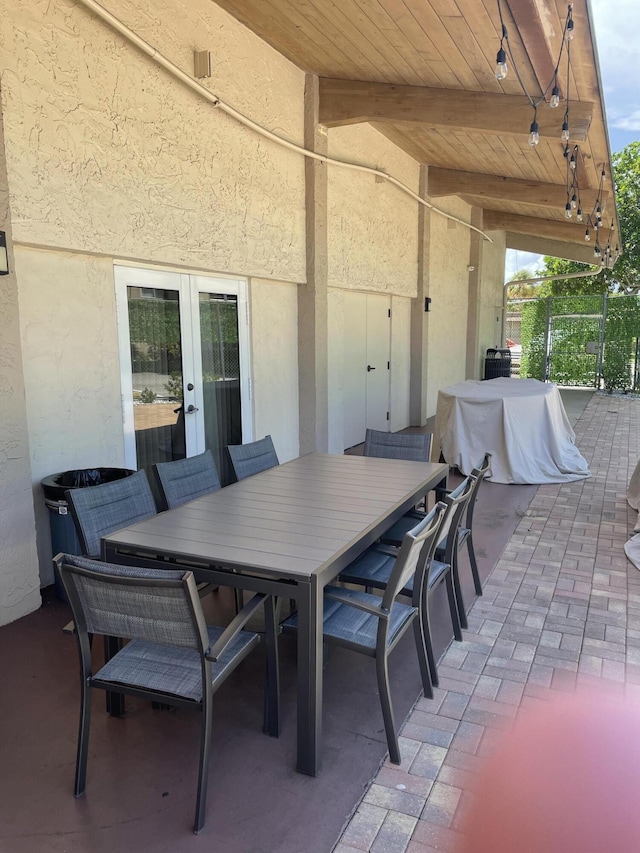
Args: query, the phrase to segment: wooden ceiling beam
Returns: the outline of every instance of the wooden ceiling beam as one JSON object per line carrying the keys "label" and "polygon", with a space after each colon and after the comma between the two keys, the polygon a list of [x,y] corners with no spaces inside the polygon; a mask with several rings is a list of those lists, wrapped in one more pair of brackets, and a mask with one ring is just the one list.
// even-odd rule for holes
{"label": "wooden ceiling beam", "polygon": [[[454,195],[464,195],[531,205],[564,209],[566,202],[566,186],[562,185],[485,174],[430,167],[428,174],[428,195],[432,198]],[[580,195],[584,214],[592,211],[597,198],[597,192],[593,190],[581,190]],[[603,200],[607,195],[603,192]]]}
{"label": "wooden ceiling beam", "polygon": [[587,264],[596,264],[593,252],[593,243],[579,245],[557,240],[553,240],[510,232],[506,232],[506,247],[510,249],[561,258]]}
{"label": "wooden ceiling beam", "polygon": [[[345,80],[321,77],[319,122],[329,127],[368,122],[405,122],[475,131],[495,135],[511,134],[528,135],[532,117],[532,108],[526,96],[479,92]],[[582,141],[586,139],[593,115],[593,104],[574,101],[570,102],[572,141]],[[543,108],[537,114],[541,138],[559,139],[562,117],[558,110]]]}
{"label": "wooden ceiling beam", "polygon": [[[483,230],[500,230],[556,240],[584,244],[585,224],[565,221],[552,220],[485,209],[483,213]],[[601,228],[598,232],[598,241],[601,247],[606,246],[610,233],[609,229]],[[594,229],[591,229],[592,235],[592,246],[596,239]]]}
{"label": "wooden ceiling beam", "polygon": [[[559,17],[556,9],[550,10],[545,2],[538,0],[510,0],[509,7],[522,42],[542,93],[553,78],[556,61],[562,38],[562,31],[556,32],[553,21]],[[561,67],[561,76],[563,80],[566,73],[566,61]],[[530,93],[537,98],[541,93]],[[558,84],[562,96],[560,80]],[[552,95],[549,90],[548,98]],[[565,105],[561,104],[563,111]]]}

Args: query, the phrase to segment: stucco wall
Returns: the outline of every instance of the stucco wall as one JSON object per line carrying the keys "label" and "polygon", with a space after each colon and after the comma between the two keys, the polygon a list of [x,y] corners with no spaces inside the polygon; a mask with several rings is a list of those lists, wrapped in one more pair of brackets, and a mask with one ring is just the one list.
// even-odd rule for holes
{"label": "stucco wall", "polygon": [[[34,533],[34,511],[30,472],[29,446],[27,436],[27,420],[20,340],[19,309],[14,258],[10,256],[10,274],[0,278],[0,435],[0,626],[12,622],[40,606],[40,587]],[[6,182],[2,154],[2,135],[0,122],[0,209],[3,213],[0,224],[3,230],[8,228],[4,213],[7,209]]]}
{"label": "stucco wall", "polygon": [[112,262],[107,258],[19,248],[16,252],[16,267],[20,285],[21,331],[35,505],[36,509],[38,549],[43,585],[53,582],[48,512],[44,506],[40,482],[43,477],[72,468],[124,465],[121,396]]}
{"label": "stucco wall", "polygon": [[253,279],[250,283],[251,333],[252,345],[254,435],[256,439],[271,433],[280,462],[299,456],[298,427],[299,412],[298,401],[297,303],[297,289],[295,285]]}
{"label": "stucco wall", "polygon": [[[3,46],[2,92],[5,115],[9,185],[16,241],[220,271],[301,282],[305,276],[304,194],[303,158],[258,136],[194,94],[82,6],[66,0],[54,3],[13,3],[1,0],[0,32]],[[209,0],[146,0],[107,0],[105,7],[186,72],[193,74],[193,48],[212,50],[213,77],[203,82],[224,100],[286,138],[302,142],[304,74]]]}
{"label": "stucco wall", "polygon": [[506,236],[504,231],[490,233],[493,243],[484,242],[483,246],[482,265],[482,273],[480,283],[479,324],[479,350],[477,358],[479,372],[478,377],[484,376],[483,360],[487,348],[506,345],[502,337],[503,331],[505,259],[506,255]]}
{"label": "stucco wall", "polygon": [[[416,294],[418,233],[417,228],[418,203],[387,181],[378,182],[373,175],[332,166],[328,171],[328,240],[329,252],[328,275],[329,286],[410,296]],[[383,169],[417,192],[419,184],[419,165],[368,124],[329,129],[329,154],[333,157]]]}
{"label": "stucco wall", "polygon": [[390,389],[391,415],[390,430],[395,431],[403,429],[410,425],[409,394],[410,390],[411,316],[411,300],[407,298],[393,297],[391,305],[392,315],[391,346],[391,366]]}
{"label": "stucco wall", "polygon": [[[430,308],[428,346],[427,418],[435,414],[438,390],[451,384],[465,379],[468,296],[468,271],[470,240],[470,233],[467,228],[438,215],[431,215],[429,261],[429,294],[432,300]],[[468,222],[471,208],[463,202],[455,199],[438,199],[438,207]]]}

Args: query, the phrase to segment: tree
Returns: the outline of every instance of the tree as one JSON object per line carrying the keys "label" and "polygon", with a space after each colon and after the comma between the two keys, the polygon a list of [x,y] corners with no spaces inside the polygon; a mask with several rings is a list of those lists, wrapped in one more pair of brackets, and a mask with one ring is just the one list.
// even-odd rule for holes
{"label": "tree", "polygon": [[520,284],[519,282],[525,281],[543,274],[537,270],[531,271],[527,269],[522,269],[514,274],[508,283],[508,288],[507,295],[508,299],[529,298],[534,298],[540,295],[538,284]]}
{"label": "tree", "polygon": [[[594,294],[607,292],[614,293],[635,294],[640,293],[640,141],[631,142],[620,152],[612,155],[612,170],[616,186],[617,207],[621,233],[621,243],[614,237],[612,246],[619,245],[623,252],[612,269],[603,268],[598,275],[586,278],[564,279],[543,283],[538,290],[538,295],[543,296]],[[550,257],[544,257],[544,275],[561,275],[584,270],[584,265],[573,261]]]}

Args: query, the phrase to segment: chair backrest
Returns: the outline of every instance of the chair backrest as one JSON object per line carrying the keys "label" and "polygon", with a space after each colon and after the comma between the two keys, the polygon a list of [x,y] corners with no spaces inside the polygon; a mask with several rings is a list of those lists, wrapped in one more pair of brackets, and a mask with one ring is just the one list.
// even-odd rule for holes
{"label": "chair backrest", "polygon": [[227,446],[237,480],[239,481],[260,472],[279,465],[279,461],[270,434],[264,438],[247,444]]}
{"label": "chair backrest", "polygon": [[382,608],[389,610],[398,594],[404,589],[414,575],[414,601],[418,601],[425,573],[429,567],[437,544],[440,538],[441,528],[446,512],[446,505],[439,501],[430,512],[413,528],[405,534],[385,590],[382,601]]}
{"label": "chair backrest", "polygon": [[55,559],[74,615],[74,622],[89,632],[205,651],[208,646],[208,636],[195,580],[190,570],[151,569],[111,564],[76,556],[62,554]]}
{"label": "chair backrest", "polygon": [[475,475],[470,474],[451,492],[444,498],[447,508],[440,533],[441,541],[445,540],[445,562],[451,563],[454,548],[457,547],[457,539],[460,526],[474,492],[477,479]]}
{"label": "chair backrest", "polygon": [[187,458],[163,463],[157,463],[152,467],[164,502],[165,508],[172,509],[198,497],[220,489],[221,485],[211,451],[208,450],[201,454]]}
{"label": "chair backrest", "polygon": [[474,508],[477,499],[477,495],[480,486],[483,480],[490,470],[492,453],[487,452],[477,466],[470,472],[476,477],[476,481],[473,492],[468,504],[465,525],[470,531],[472,528]]}
{"label": "chair backrest", "polygon": [[85,488],[68,490],[65,495],[70,507],[84,556],[101,558],[101,537],[141,520],[152,517],[158,513],[145,472],[141,470],[128,477],[105,484]]}
{"label": "chair backrest", "polygon": [[365,439],[364,456],[428,462],[430,456],[432,435],[430,433],[418,434],[391,433],[367,428]]}

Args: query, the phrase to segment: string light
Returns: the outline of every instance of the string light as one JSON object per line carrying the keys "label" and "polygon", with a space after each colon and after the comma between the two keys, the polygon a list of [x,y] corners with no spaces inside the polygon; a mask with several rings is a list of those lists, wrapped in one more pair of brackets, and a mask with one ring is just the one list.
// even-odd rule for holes
{"label": "string light", "polygon": [[507,75],[508,69],[506,61],[506,52],[504,48],[504,40],[509,38],[508,37],[506,26],[502,22],[502,34],[500,42],[500,46],[496,58],[496,65],[495,76],[498,81],[505,79]]}
{"label": "string light", "polygon": [[550,108],[554,109],[559,107],[560,99],[559,88],[557,84],[557,77],[556,80],[556,84],[554,85],[549,103]]}
{"label": "string light", "polygon": [[585,242],[590,242],[591,238],[590,230],[588,227],[585,232],[585,237],[584,235]]}
{"label": "string light", "polygon": [[532,146],[536,146],[539,142],[539,128],[538,123],[536,119],[536,114],[534,111],[534,118],[530,126],[529,143]]}

